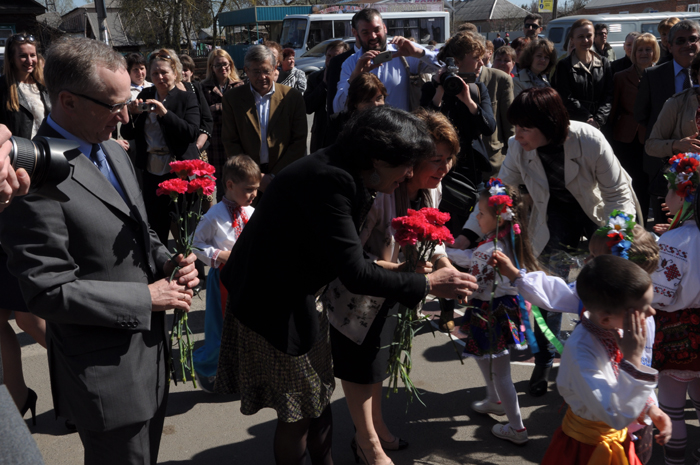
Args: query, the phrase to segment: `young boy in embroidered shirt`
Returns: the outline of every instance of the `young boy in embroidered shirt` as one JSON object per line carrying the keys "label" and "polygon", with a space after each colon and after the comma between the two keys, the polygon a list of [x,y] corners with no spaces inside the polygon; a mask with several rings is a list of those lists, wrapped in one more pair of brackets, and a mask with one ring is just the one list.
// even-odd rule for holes
{"label": "young boy in embroidered shirt", "polygon": [[670,419],[657,407],[651,404],[650,396],[657,383],[658,371],[640,364],[646,340],[645,318],[653,316],[655,312],[651,307],[653,292],[649,275],[636,265],[622,258],[610,255],[600,255],[584,267],[577,280],[577,289],[587,311],[582,315],[582,320],[566,343],[557,379],[558,390],[569,406],[561,427],[555,433],[543,460],[542,465],[594,464],[599,465],[618,463],[640,464],[626,428],[635,419],[641,422],[648,415],[660,431],[655,440],[660,444],[667,442],[671,432]]}
{"label": "young boy in embroidered shirt", "polygon": [[203,390],[210,392],[216,375],[224,314],[227,296],[225,288],[220,285],[219,271],[228,260],[232,248],[254,211],[251,205],[257,194],[262,175],[258,165],[247,154],[230,158],[226,163],[223,170],[223,180],[226,190],[223,198],[202,217],[195,233],[194,246],[202,250],[195,250],[195,254],[205,263],[211,266],[207,279],[207,297],[205,315],[205,344],[194,352],[195,372],[199,383]]}

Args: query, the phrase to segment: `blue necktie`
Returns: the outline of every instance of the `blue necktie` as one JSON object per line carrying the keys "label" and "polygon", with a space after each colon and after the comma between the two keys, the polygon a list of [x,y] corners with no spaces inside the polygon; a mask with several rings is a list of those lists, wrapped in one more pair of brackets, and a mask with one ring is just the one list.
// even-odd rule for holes
{"label": "blue necktie", "polygon": [[125,202],[128,204],[126,197],[116,177],[111,171],[103,151],[100,151],[100,147],[99,144],[93,144],[89,159],[97,166],[99,170],[113,186]]}
{"label": "blue necktie", "polygon": [[100,147],[99,144],[93,144],[92,149],[90,154],[90,158],[96,165],[102,174],[109,180],[110,178],[110,172],[109,168],[107,164],[108,163],[104,154],[99,152]]}

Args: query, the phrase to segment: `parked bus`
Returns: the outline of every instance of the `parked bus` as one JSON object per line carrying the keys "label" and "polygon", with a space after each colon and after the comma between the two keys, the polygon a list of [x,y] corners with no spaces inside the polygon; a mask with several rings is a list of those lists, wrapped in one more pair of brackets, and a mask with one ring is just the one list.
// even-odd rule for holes
{"label": "parked bus", "polygon": [[[284,18],[279,43],[286,48],[293,48],[298,58],[305,52],[323,41],[334,38],[340,39],[352,36],[352,30],[351,20],[354,14],[311,14],[309,15],[289,15]],[[449,13],[445,11],[417,11],[415,12],[383,12],[382,17],[386,25],[388,36],[402,36],[408,38],[413,37],[417,43],[424,45],[433,40],[442,45],[450,35],[449,23]]]}

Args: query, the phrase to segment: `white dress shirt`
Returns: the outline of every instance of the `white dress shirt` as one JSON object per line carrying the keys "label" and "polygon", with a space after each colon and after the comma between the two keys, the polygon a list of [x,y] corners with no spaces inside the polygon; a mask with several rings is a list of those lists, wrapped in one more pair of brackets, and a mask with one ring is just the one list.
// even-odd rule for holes
{"label": "white dress shirt", "polygon": [[[384,85],[387,91],[386,104],[398,108],[409,111],[409,78],[406,74],[405,66],[400,58],[395,58],[369,72],[376,75]],[[358,60],[364,54],[364,50],[360,50],[346,59],[342,66],[341,75],[338,84],[338,90],[333,102],[334,114],[345,109],[349,86],[349,79],[356,66]],[[437,71],[441,66],[437,58],[437,52],[428,50],[417,45],[425,50],[425,55],[421,58],[405,57],[413,74]],[[385,50],[394,52],[398,49],[392,44],[388,44]]]}
{"label": "white dress shirt", "polygon": [[269,148],[267,144],[267,127],[269,122],[270,112],[270,103],[272,95],[275,93],[275,84],[273,83],[271,91],[262,96],[250,85],[255,100],[255,104],[260,128],[261,143],[259,156],[260,158],[260,164],[265,164],[269,162]]}

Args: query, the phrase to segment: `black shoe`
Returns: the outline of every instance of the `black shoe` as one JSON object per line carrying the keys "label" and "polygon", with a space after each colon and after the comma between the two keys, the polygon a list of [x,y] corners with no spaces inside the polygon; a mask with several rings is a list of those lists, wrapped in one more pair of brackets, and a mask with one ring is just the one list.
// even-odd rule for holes
{"label": "black shoe", "polygon": [[38,397],[36,393],[31,389],[27,387],[28,391],[27,398],[24,405],[20,411],[21,416],[24,417],[24,416],[28,410],[31,410],[32,418],[32,422],[33,426],[36,426],[36,404]]}
{"label": "black shoe", "polygon": [[455,328],[454,317],[455,301],[440,298],[439,301],[440,309],[439,328],[441,332],[450,332]]}
{"label": "black shoe", "polygon": [[529,394],[534,397],[538,397],[542,396],[546,394],[548,389],[548,376],[552,366],[547,366],[535,365],[534,369],[529,382]]}
{"label": "black shoe", "polygon": [[77,432],[77,428],[74,422],[70,420],[66,419],[68,420],[65,420],[64,424],[67,430],[72,433]]}
{"label": "black shoe", "polygon": [[396,435],[394,441],[388,442],[379,437],[380,444],[381,444],[384,451],[392,451],[403,450],[409,447],[409,443],[402,439],[397,436]]}

